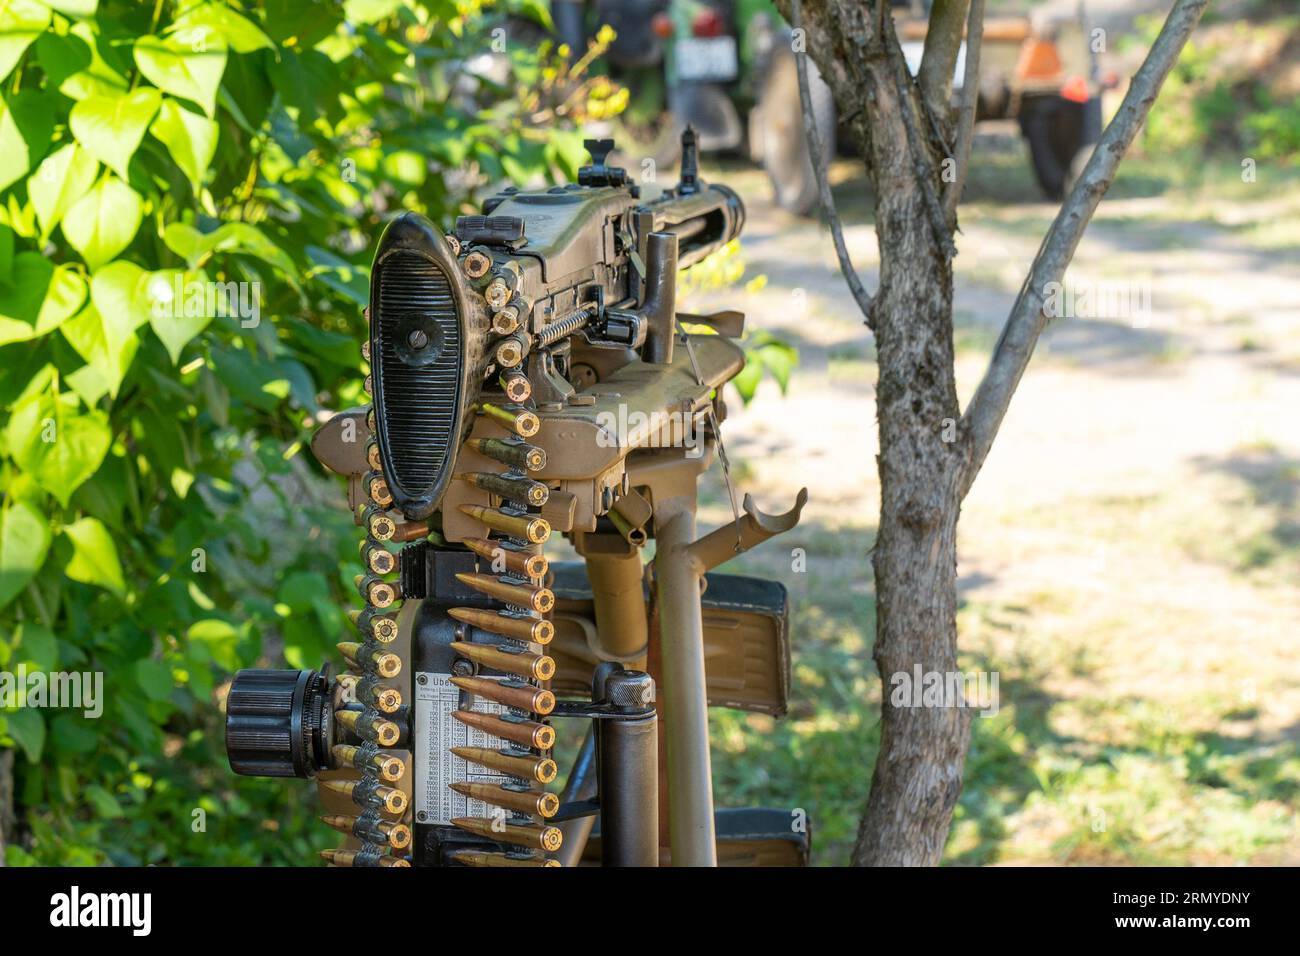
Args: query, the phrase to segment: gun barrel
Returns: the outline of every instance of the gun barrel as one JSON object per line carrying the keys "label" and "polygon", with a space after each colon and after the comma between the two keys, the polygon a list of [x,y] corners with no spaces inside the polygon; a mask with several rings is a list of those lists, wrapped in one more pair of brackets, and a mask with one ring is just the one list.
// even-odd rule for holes
{"label": "gun barrel", "polygon": [[676,235],[679,244],[677,268],[683,269],[700,261],[739,236],[745,221],[745,209],[740,197],[728,187],[714,183],[685,194],[669,193],[644,205],[644,210],[652,218],[642,235],[652,232],[668,232]]}

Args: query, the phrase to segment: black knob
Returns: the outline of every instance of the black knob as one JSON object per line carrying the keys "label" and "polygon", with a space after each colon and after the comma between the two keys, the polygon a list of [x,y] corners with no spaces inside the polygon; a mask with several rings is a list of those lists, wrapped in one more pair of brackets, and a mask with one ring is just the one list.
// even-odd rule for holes
{"label": "black knob", "polygon": [[594,166],[605,166],[608,155],[613,151],[615,143],[612,138],[604,138],[600,139],[585,139],[583,145],[590,155]]}
{"label": "black knob", "polygon": [[316,671],[269,670],[249,669],[236,673],[227,698],[225,734],[227,755],[232,770],[241,775],[280,777],[310,777],[318,770],[328,768],[333,734],[333,713],[330,704],[328,678]]}
{"label": "black knob", "polygon": [[626,713],[633,713],[653,710],[655,701],[655,683],[648,673],[630,670],[622,670],[609,676],[604,684],[607,701],[614,709]]}
{"label": "black knob", "polygon": [[625,170],[607,165],[608,156],[614,150],[614,141],[610,139],[584,139],[584,146],[591,155],[592,164],[580,167],[578,174],[578,185],[586,187],[618,187],[628,184],[628,178]]}

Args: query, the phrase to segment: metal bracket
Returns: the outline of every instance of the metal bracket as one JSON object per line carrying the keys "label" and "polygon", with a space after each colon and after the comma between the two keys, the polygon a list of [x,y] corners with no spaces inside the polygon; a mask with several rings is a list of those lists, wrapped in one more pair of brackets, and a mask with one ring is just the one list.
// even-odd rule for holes
{"label": "metal bracket", "polygon": [[772,515],[762,512],[755,505],[751,495],[746,494],[743,503],[744,514],[731,523],[716,529],[686,548],[687,555],[702,573],[776,535],[794,528],[799,521],[808,496],[805,488],[798,493],[794,506],[785,513]]}

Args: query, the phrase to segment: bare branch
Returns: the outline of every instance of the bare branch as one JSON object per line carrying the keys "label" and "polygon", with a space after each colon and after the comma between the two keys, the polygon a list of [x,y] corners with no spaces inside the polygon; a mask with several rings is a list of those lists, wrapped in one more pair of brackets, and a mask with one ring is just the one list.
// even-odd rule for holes
{"label": "bare branch", "polygon": [[969,0],[934,0],[927,27],[922,58],[917,73],[917,77],[923,98],[931,113],[941,121],[946,136],[949,129],[950,102],[956,61],[959,53]]}
{"label": "bare branch", "polygon": [[950,227],[955,227],[957,207],[965,185],[973,140],[974,125],[979,89],[979,77],[983,30],[985,0],[971,0],[967,25],[966,54],[963,78],[962,98],[953,154],[956,177],[948,186],[944,199],[945,215]]}
{"label": "bare branch", "polygon": [[[821,203],[825,211],[842,273],[869,327],[874,328],[872,321],[872,297],[865,289],[852,263],[843,235],[843,231],[829,183],[826,168],[822,165],[823,148],[812,106],[805,50],[797,50],[795,54],[798,83],[808,149],[819,191]],[[801,0],[791,0],[791,26],[796,31],[802,31]]]}
{"label": "bare branch", "polygon": [[1139,71],[1134,77],[1117,115],[1108,125],[1081,176],[1044,239],[1002,331],[985,375],[963,416],[959,430],[966,445],[967,459],[959,491],[962,499],[969,490],[986,457],[1047,319],[1043,309],[1048,284],[1060,281],[1097,206],[1114,179],[1122,159],[1145,120],[1167,76],[1210,0],[1177,0]]}

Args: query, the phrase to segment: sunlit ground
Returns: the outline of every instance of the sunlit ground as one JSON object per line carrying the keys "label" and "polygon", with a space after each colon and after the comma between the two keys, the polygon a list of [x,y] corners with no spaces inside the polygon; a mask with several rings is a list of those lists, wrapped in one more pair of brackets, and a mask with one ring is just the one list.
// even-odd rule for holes
{"label": "sunlit ground", "polygon": [[[1137,157],[1128,163],[1080,250],[1070,278],[1094,284],[1136,282],[1151,295],[1148,314],[1059,320],[1046,333],[986,467],[963,509],[960,542],[960,630],[964,667],[999,673],[1001,710],[975,722],[974,743],[946,859],[953,863],[1141,863],[1204,864],[1300,862],[1296,807],[1300,781],[1300,680],[1296,642],[1300,630],[1300,370],[1300,175],[1260,165],[1256,183],[1242,183],[1239,167]],[[790,715],[782,721],[715,710],[712,727],[719,804],[804,807],[813,821],[815,863],[847,863],[877,744],[879,685],[871,659],[873,601],[868,558],[877,506],[873,344],[839,276],[825,228],[772,209],[761,173],[731,167],[714,173],[740,188],[749,206],[745,280],[766,275],[766,288],[697,295],[695,305],[743,308],[752,327],[772,331],[800,347],[801,361],[786,397],[769,381],[746,410],[734,399],[725,434],[739,484],[770,510],[784,509],[802,484],[812,496],[800,528],[733,563],[730,570],[775,576],[789,587],[793,606],[794,689]],[[956,330],[959,390],[969,397],[1030,258],[1056,210],[1038,199],[1017,140],[997,137],[980,141],[959,237]],[[834,171],[850,249],[870,287],[878,260],[858,165],[843,160]],[[703,525],[730,517],[719,472],[708,475]],[[807,550],[807,573],[792,571],[793,548]]]}

